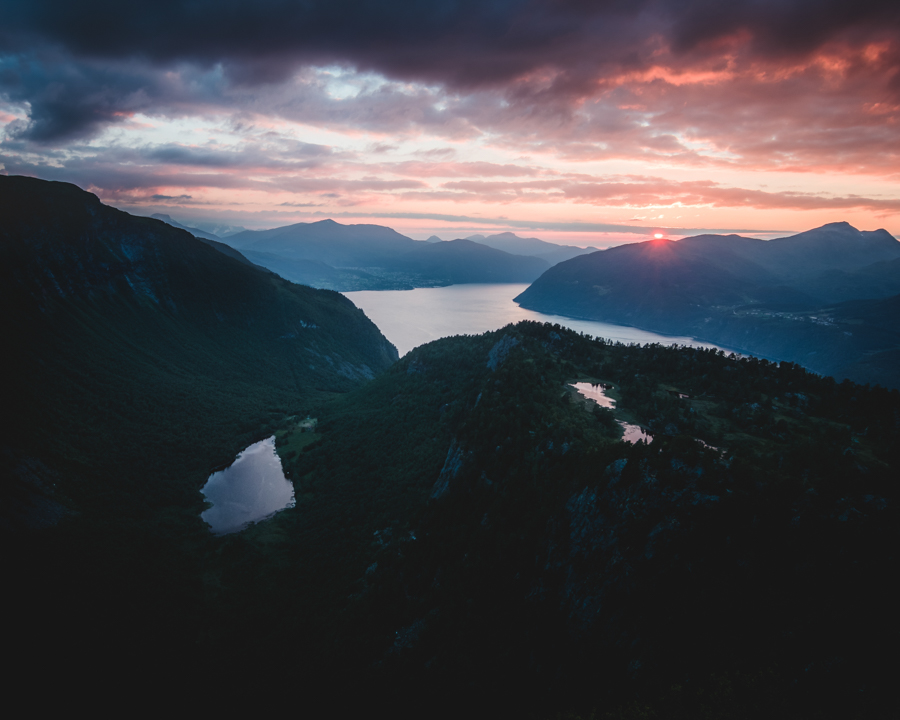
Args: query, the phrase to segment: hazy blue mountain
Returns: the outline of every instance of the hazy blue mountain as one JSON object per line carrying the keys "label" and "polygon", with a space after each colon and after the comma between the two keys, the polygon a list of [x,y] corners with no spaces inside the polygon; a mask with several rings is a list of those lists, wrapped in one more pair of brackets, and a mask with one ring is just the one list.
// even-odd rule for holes
{"label": "hazy blue mountain", "polygon": [[396,259],[395,266],[424,278],[429,278],[445,284],[479,283],[530,282],[540,276],[549,266],[547,262],[538,258],[510,254],[466,239],[457,239],[439,243],[431,243],[408,252]]}
{"label": "hazy blue mountain", "polygon": [[211,221],[194,221],[193,226],[217,237],[223,239],[245,231],[248,229],[239,225],[233,225],[221,222]]}
{"label": "hazy blue mountain", "polygon": [[410,289],[414,287],[410,282],[400,279],[394,280],[357,269],[338,269],[319,261],[303,259],[294,259],[274,254],[246,249],[245,254],[250,260],[292,282],[319,288],[343,291],[398,289]]}
{"label": "hazy blue mountain", "polygon": [[224,254],[246,264],[253,265],[261,268],[260,264],[251,261],[241,253],[229,245],[219,240],[214,234],[203,231],[196,228],[185,226],[173,220],[169,215],[161,214],[154,214],[151,217],[162,221],[173,227],[185,230],[189,232],[195,237]]}
{"label": "hazy blue mountain", "polygon": [[673,241],[653,241],[620,246],[578,257],[552,267],[515,299],[520,305],[545,312],[636,325],[643,323],[657,330],[678,323],[679,327],[693,322],[703,316],[708,306],[745,304],[752,301],[756,284],[741,276],[723,269],[719,265],[697,256],[684,256]]}
{"label": "hazy blue mountain", "polygon": [[900,258],[892,260],[883,260],[853,271],[832,269],[802,280],[797,281],[796,286],[808,294],[824,302],[839,302],[854,299],[872,299],[881,298],[900,293]]}
{"label": "hazy blue mountain", "polygon": [[264,231],[249,231],[227,238],[229,242],[259,264],[291,280],[344,291],[367,289],[403,289],[460,283],[485,282],[511,283],[530,282],[548,267],[547,261],[512,254],[467,241],[458,240],[447,242],[415,241],[387,227],[372,225],[342,225],[330,219],[313,223],[305,223]]}
{"label": "hazy blue mountain", "polygon": [[[796,361],[821,373],[863,379],[855,369],[866,357],[892,351],[899,339],[889,331],[875,330],[866,318],[856,318],[856,327],[841,314],[833,322],[820,319],[832,315],[831,303],[859,293],[858,297],[882,297],[897,291],[896,263],[900,261],[900,243],[884,231],[860,232],[845,223],[835,223],[791,237],[769,242],[744,237],[704,235],[677,241],[658,240],[616,247],[569,260],[552,267],[515,300],[523,306],[537,311],[631,325],[663,333],[688,335],[763,356]],[[895,373],[884,372],[877,381],[895,386],[900,382]]]}
{"label": "hazy blue mountain", "polygon": [[193,235],[201,239],[216,240],[221,240],[218,236],[212,233],[196,228],[184,225],[176,221],[167,214],[156,213],[151,215],[152,218],[161,220],[174,227],[188,231]]}
{"label": "hazy blue mountain", "polygon": [[427,238],[425,242],[432,243],[442,242],[442,239],[436,235],[432,235]]}
{"label": "hazy blue mountain", "polygon": [[828,224],[793,236],[767,241],[731,235],[726,236],[704,235],[681,239],[678,243],[682,251],[693,250],[708,260],[725,268],[734,265],[740,260],[746,261],[745,268],[758,267],[784,280],[806,278],[830,270],[854,271],[877,262],[900,258],[900,243],[885,230],[860,231],[845,222]]}
{"label": "hazy blue mountain", "polygon": [[526,238],[520,237],[510,232],[506,232],[485,236],[480,234],[467,237],[467,239],[513,254],[532,256],[546,260],[551,266],[570,258],[597,251],[594,247],[583,248],[561,245],[545,241],[532,237]]}
{"label": "hazy blue mountain", "polygon": [[343,225],[328,219],[311,223],[303,223],[262,231],[247,231],[228,237],[228,243],[240,250],[250,250],[279,255],[292,259],[315,260],[336,267],[354,267],[383,266],[392,262],[395,257],[426,243],[413,240],[387,227],[367,224]]}

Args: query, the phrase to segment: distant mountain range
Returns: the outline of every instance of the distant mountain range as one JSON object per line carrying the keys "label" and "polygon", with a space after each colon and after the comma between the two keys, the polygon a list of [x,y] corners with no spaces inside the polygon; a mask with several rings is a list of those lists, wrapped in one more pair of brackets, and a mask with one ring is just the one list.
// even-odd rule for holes
{"label": "distant mountain range", "polygon": [[220,241],[217,236],[199,229],[183,225],[173,220],[169,215],[163,214],[152,214],[152,218],[160,220],[173,227],[184,230],[188,232],[201,241],[225,254],[246,264],[255,265],[242,254],[230,246],[225,243]]}
{"label": "distant mountain range", "polygon": [[249,259],[295,282],[341,290],[403,289],[464,283],[514,283],[531,282],[550,266],[546,260],[509,253],[467,240],[442,241],[432,238],[424,242],[414,240],[387,227],[368,224],[344,225],[329,219],[311,223],[303,223],[262,231],[247,231],[228,237],[227,243],[240,251]]}
{"label": "distant mountain range", "polygon": [[563,261],[598,250],[594,247],[580,248],[581,247],[559,245],[541,240],[537,238],[522,238],[510,232],[506,232],[487,236],[481,235],[471,235],[467,239],[510,253],[537,257],[547,261],[551,266]]}
{"label": "distant mountain range", "polygon": [[219,241],[219,236],[194,227],[187,226],[176,221],[167,214],[156,213],[151,215],[152,218],[160,220],[174,227],[188,231],[193,235],[199,239],[204,239],[208,240]]}
{"label": "distant mountain range", "polygon": [[677,241],[658,240],[625,245],[571,259],[552,268],[515,299],[521,306],[538,311],[636,326],[668,334],[688,335],[757,355],[795,361],[820,373],[900,387],[900,368],[890,360],[900,348],[900,333],[876,319],[884,317],[884,306],[880,303],[843,305],[848,299],[878,300],[900,293],[900,243],[884,230],[861,232],[846,223],[834,223],[790,237],[767,241],[737,236],[702,235]]}
{"label": "distant mountain range", "polygon": [[[475,235],[468,238],[445,241],[434,235],[423,242],[414,240],[387,227],[368,224],[344,225],[329,219],[311,223],[303,223],[261,231],[246,231],[229,236],[223,244],[240,253],[238,257],[268,269],[293,282],[342,291],[404,289],[466,283],[518,283],[531,282],[556,263],[597,249],[558,245],[533,238],[521,238],[510,232],[487,236]],[[211,243],[224,240],[209,233],[180,224],[167,215],[154,215],[159,219],[186,230]]]}

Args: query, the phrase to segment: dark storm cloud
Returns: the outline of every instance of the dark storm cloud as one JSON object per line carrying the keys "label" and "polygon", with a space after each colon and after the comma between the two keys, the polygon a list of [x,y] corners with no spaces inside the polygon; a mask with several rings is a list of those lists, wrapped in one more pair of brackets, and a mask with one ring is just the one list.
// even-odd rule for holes
{"label": "dark storm cloud", "polygon": [[330,147],[294,141],[289,143],[279,143],[280,157],[274,157],[274,152],[266,152],[252,145],[237,151],[211,147],[194,147],[172,144],[161,145],[134,151],[123,151],[127,153],[132,153],[149,162],[198,167],[227,168],[252,167],[265,167],[271,170],[300,169],[316,167],[323,158],[333,158],[337,155]]}
{"label": "dark storm cloud", "polygon": [[0,98],[29,106],[29,121],[16,123],[7,134],[38,142],[79,140],[91,136],[107,125],[136,113],[163,106],[173,116],[183,115],[206,105],[219,103],[224,83],[215,73],[199,73],[188,67],[179,68],[178,72],[165,72],[139,59],[101,60],[94,58],[76,59],[59,48],[38,47],[29,53],[5,53],[0,33]]}
{"label": "dark storm cloud", "polygon": [[676,50],[690,50],[739,32],[747,32],[753,37],[755,53],[759,56],[771,56],[782,57],[809,52],[838,36],[852,37],[856,33],[892,29],[896,33],[900,12],[900,7],[895,0],[866,0],[859,2],[844,0],[749,0],[734,2],[723,2],[716,0],[693,0],[681,4],[671,15],[674,21],[671,36]]}
{"label": "dark storm cloud", "polygon": [[281,63],[343,61],[407,77],[418,76],[461,85],[493,79],[505,81],[546,63],[569,67],[586,50],[588,62],[611,59],[619,62],[632,42],[663,31],[682,51],[742,30],[752,32],[760,53],[809,50],[848,28],[894,24],[900,12],[894,0],[732,0],[434,0],[395,0],[389,3],[360,0],[264,0],[224,3],[219,0],[160,0],[123,3],[118,0],[6,0],[1,36],[7,46],[22,50],[38,42],[62,46],[77,56],[114,58],[143,57],[162,63],[188,59],[203,62],[234,61],[248,80],[278,77]]}
{"label": "dark storm cloud", "polygon": [[9,130],[10,134],[39,142],[50,140],[68,140],[87,137],[125,113],[139,111],[149,104],[153,95],[158,94],[156,73],[145,67],[131,72],[118,68],[104,67],[96,63],[73,63],[65,56],[58,53],[43,53],[40,57],[28,56],[0,56],[0,93],[13,103],[27,103],[30,107],[30,122],[17,121]]}
{"label": "dark storm cloud", "polygon": [[[704,58],[719,57],[735,37],[744,37],[743,62],[805,55],[834,40],[858,43],[874,38],[895,43],[886,68],[898,92],[896,45],[900,5],[892,0],[632,0],[403,0],[379,3],[362,0],[264,0],[224,3],[219,0],[124,2],[117,0],[5,0],[0,25],[0,96],[29,107],[29,121],[11,128],[12,133],[33,141],[51,142],[86,136],[130,113],[208,102],[225,107],[234,100],[224,90],[285,81],[302,65],[332,63],[380,73],[395,80],[433,83],[456,93],[492,87],[506,92],[513,101],[551,106],[589,93],[605,75],[648,67],[663,51],[687,68]],[[196,83],[173,78],[173,74],[196,74]]]}

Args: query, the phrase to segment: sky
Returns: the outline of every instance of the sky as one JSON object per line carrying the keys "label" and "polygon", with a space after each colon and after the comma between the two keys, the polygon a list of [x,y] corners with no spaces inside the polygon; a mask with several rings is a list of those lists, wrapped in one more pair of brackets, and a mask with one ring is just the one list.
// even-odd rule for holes
{"label": "sky", "polygon": [[378,223],[421,240],[434,233],[443,239],[504,231],[575,245],[601,247],[647,239],[657,233],[673,238],[705,232],[738,232],[767,239],[838,221],[900,235],[900,2],[884,0],[305,0],[136,0],[4,0],[0,9],[0,172],[75,183],[112,205],[139,215],[165,212],[180,222],[208,229],[236,226],[258,229],[331,218],[343,223]]}

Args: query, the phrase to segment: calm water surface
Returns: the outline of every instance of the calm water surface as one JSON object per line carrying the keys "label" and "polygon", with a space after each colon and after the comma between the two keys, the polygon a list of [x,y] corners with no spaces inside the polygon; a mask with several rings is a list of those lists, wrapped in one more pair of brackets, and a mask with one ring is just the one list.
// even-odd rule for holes
{"label": "calm water surface", "polygon": [[363,310],[398,350],[401,356],[418,346],[440,338],[456,335],[473,335],[495,330],[508,324],[526,320],[554,323],[587,334],[625,343],[654,343],[688,345],[707,348],[719,347],[687,337],[663,335],[630,327],[545,314],[521,308],[512,300],[527,288],[528,284],[466,284],[437,288],[421,288],[405,291],[359,291],[342,293]]}
{"label": "calm water surface", "polygon": [[[604,388],[602,385],[595,385],[588,383],[574,383],[572,385],[580,394],[596,403],[602,407],[613,409],[615,406],[615,400],[605,395]],[[652,441],[652,435],[639,426],[621,421],[617,420],[618,424],[623,428],[623,440],[633,444],[639,441],[642,441],[648,444]]]}
{"label": "calm water surface", "polygon": [[575,383],[571,385],[583,396],[594,401],[594,402],[602,407],[611,409],[615,407],[615,400],[606,396],[604,386],[600,385],[596,385],[589,383]]}
{"label": "calm water surface", "polygon": [[201,518],[210,525],[211,531],[218,535],[238,532],[252,523],[268,518],[280,510],[294,506],[294,487],[284,476],[280,460],[275,451],[275,440],[274,436],[250,446],[238,455],[232,465],[222,471],[213,473],[201,491],[213,505],[201,514]]}

